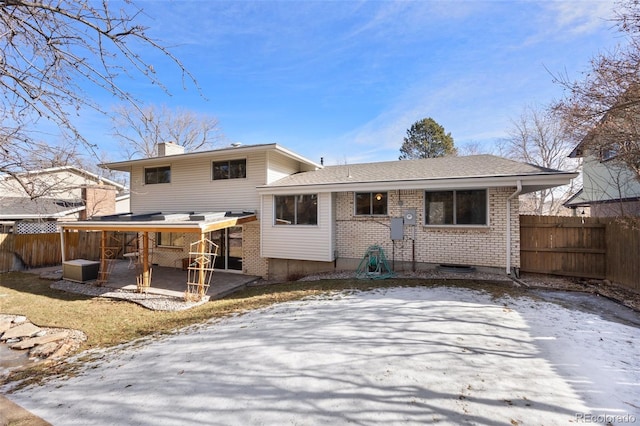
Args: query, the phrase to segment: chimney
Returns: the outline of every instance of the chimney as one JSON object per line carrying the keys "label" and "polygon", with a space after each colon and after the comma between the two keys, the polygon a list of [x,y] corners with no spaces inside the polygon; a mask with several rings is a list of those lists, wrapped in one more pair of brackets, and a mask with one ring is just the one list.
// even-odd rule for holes
{"label": "chimney", "polygon": [[109,185],[94,185],[90,186],[82,187],[82,198],[85,204],[85,210],[80,213],[80,220],[86,220],[96,216],[100,216],[114,214],[116,211],[116,188]]}
{"label": "chimney", "polygon": [[182,146],[172,142],[158,142],[157,147],[158,157],[161,157],[175,155],[184,154],[185,148]]}

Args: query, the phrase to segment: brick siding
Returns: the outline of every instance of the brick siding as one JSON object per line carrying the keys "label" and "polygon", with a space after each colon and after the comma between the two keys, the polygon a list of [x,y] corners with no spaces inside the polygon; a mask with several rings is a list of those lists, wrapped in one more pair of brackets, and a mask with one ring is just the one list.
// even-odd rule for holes
{"label": "brick siding", "polygon": [[[354,216],[354,192],[337,193],[336,234],[338,258],[361,258],[370,245],[379,245],[384,249],[388,259],[403,262],[413,262],[433,264],[460,264],[489,267],[506,267],[506,200],[515,190],[515,188],[492,188],[488,191],[489,197],[489,226],[478,228],[460,226],[440,227],[424,227],[424,192],[420,190],[402,190],[389,192],[388,215],[381,217],[362,217]],[[403,211],[410,208],[416,209],[418,225],[412,226],[404,225],[404,240],[392,241],[390,235],[391,217],[402,217]],[[511,214],[511,234],[512,266],[516,267],[520,264],[519,247],[519,227],[518,202],[516,198],[512,201]]]}

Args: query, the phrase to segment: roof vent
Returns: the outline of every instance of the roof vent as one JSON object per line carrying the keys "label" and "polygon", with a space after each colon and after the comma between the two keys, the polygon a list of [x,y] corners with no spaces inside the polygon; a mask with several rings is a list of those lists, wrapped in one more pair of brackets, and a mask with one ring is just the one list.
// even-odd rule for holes
{"label": "roof vent", "polygon": [[242,145],[242,143],[240,142],[235,142],[231,143],[231,146],[235,148],[236,148]]}

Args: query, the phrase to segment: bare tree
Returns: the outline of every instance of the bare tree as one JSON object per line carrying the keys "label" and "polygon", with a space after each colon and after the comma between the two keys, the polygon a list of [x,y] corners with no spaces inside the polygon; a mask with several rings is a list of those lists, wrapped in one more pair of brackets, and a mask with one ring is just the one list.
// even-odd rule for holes
{"label": "bare tree", "polygon": [[488,147],[484,146],[478,142],[468,142],[460,145],[457,149],[458,155],[463,156],[467,156],[485,154],[494,154],[493,147]]}
{"label": "bare tree", "polygon": [[162,142],[173,142],[184,147],[186,151],[198,151],[212,148],[222,137],[219,127],[219,122],[215,117],[181,109],[170,109],[165,106],[159,107],[152,105],[140,109],[129,105],[122,105],[116,109],[113,121],[113,127],[114,135],[120,140],[122,149],[129,159],[136,157],[152,157],[157,155],[157,143]]}
{"label": "bare tree", "polygon": [[[98,2],[91,0],[0,0],[0,174],[16,176],[21,171],[45,164],[58,164],[68,162],[65,153],[74,152],[81,147],[89,151],[95,151],[96,146],[84,138],[75,123],[84,108],[90,108],[102,112],[102,108],[87,95],[86,87],[97,87],[132,105],[139,104],[135,96],[122,88],[122,77],[142,77],[166,91],[152,65],[145,60],[142,52],[159,52],[172,61],[183,76],[183,84],[189,81],[195,84],[195,79],[172,53],[147,34],[148,29],[135,23],[143,11],[128,1],[114,5],[106,1]],[[42,141],[41,128],[53,125],[67,144],[55,147]]]}
{"label": "bare tree", "polygon": [[[558,170],[577,170],[579,163],[575,160],[567,158],[573,147],[573,142],[567,138],[562,122],[549,111],[533,107],[527,106],[518,118],[512,120],[512,128],[508,131],[508,136],[502,143],[501,150],[509,158],[546,168]],[[525,212],[541,215],[546,214],[558,214],[562,207],[562,203],[572,195],[574,182],[568,187],[564,187],[542,190],[524,197],[521,207]]]}
{"label": "bare tree", "polygon": [[562,74],[555,79],[566,89],[566,97],[556,104],[555,108],[562,116],[576,143],[582,142],[582,149],[600,157],[606,157],[612,164],[616,163],[630,170],[640,180],[640,89],[640,0],[623,0],[617,3],[615,24],[626,43],[612,51],[599,54],[591,60],[590,70],[578,81],[573,81]]}

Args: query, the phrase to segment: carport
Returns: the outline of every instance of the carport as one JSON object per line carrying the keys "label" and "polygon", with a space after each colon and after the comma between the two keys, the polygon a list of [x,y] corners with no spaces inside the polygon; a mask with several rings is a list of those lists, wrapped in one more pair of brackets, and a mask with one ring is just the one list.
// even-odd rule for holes
{"label": "carport", "polygon": [[105,284],[109,279],[110,267],[120,250],[108,241],[108,231],[135,233],[139,244],[136,251],[130,254],[135,257],[135,261],[138,266],[137,291],[144,292],[151,286],[152,276],[150,233],[163,232],[173,232],[195,234],[199,237],[189,246],[188,275],[186,286],[186,294],[198,300],[202,298],[208,289],[213,271],[213,266],[218,247],[206,238],[208,233],[257,220],[256,214],[252,212],[241,212],[169,213],[156,212],[141,214],[123,214],[98,217],[91,220],[60,223],[62,262],[67,261],[66,238],[69,232],[81,230],[101,232],[100,265],[98,281]]}

